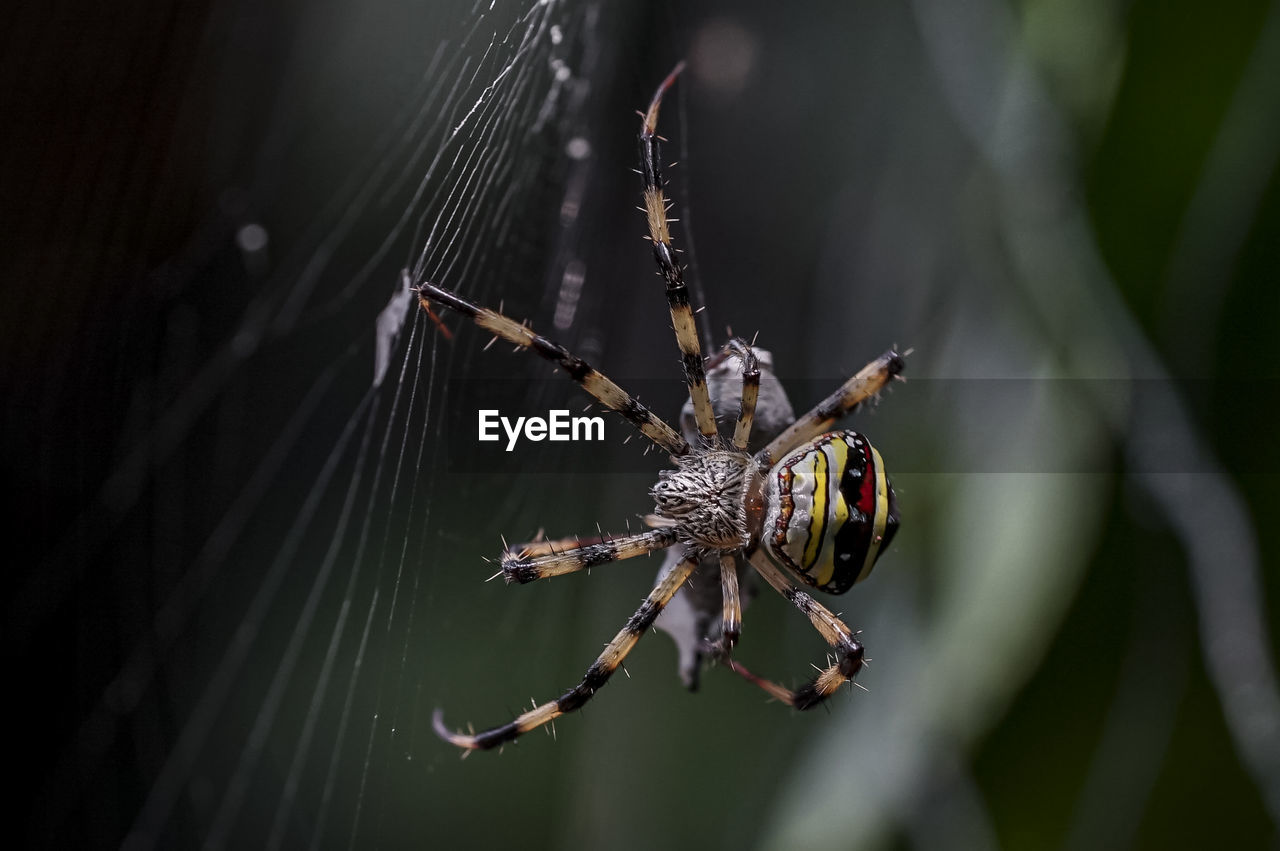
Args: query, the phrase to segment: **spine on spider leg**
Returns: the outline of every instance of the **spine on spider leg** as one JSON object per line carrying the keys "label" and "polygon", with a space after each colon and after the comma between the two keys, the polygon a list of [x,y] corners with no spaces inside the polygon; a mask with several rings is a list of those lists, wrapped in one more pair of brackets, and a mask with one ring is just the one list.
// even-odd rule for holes
{"label": "spine on spider leg", "polygon": [[440,304],[470,319],[479,327],[505,340],[532,351],[561,368],[588,393],[608,408],[620,414],[648,438],[673,455],[681,456],[689,452],[690,446],[678,432],[610,379],[559,344],[534,332],[531,328],[496,311],[474,304],[456,293],[428,282],[424,282],[417,287],[418,297],[422,308],[429,312],[431,302]]}
{"label": "spine on spider leg", "polygon": [[668,76],[658,88],[643,119],[639,142],[643,187],[644,207],[655,260],[666,285],[666,296],[672,320],[699,431],[705,441],[713,444],[717,439],[717,431],[706,382],[705,369],[688,289],[683,278],[683,271],[672,246],[667,216],[668,204],[663,191],[660,144],[656,129],[662,98],[685,66],[682,61]]}
{"label": "spine on spider leg", "polygon": [[806,710],[816,707],[837,692],[842,685],[853,680],[863,666],[864,652],[862,645],[855,639],[851,639],[846,643],[836,648],[837,661],[823,670],[809,681],[794,691],[791,703],[798,710]]}

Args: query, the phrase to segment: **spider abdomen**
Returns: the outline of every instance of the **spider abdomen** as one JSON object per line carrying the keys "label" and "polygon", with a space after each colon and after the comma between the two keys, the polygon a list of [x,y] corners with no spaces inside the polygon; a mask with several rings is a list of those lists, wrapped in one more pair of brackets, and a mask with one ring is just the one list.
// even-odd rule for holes
{"label": "spider abdomen", "polygon": [[881,457],[865,436],[851,430],[824,434],[788,453],[773,467],[765,481],[764,495],[766,508],[761,543],[770,557],[808,584],[833,594],[843,593],[869,575],[880,554],[887,548],[899,524],[896,499]]}

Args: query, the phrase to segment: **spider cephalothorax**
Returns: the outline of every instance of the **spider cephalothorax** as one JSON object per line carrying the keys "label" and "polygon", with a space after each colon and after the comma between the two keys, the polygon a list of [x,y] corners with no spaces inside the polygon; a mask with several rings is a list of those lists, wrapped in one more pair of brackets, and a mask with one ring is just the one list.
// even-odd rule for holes
{"label": "spider cephalothorax", "polygon": [[[430,316],[433,301],[465,315],[481,327],[556,364],[604,406],[621,415],[672,458],[677,468],[663,472],[650,492],[657,508],[646,531],[619,536],[534,542],[507,549],[502,556],[502,574],[508,582],[527,583],[673,547],[681,558],[662,573],[652,591],[575,687],[497,727],[473,734],[448,731],[437,711],[434,728],[442,738],[466,750],[494,748],[582,706],[608,681],[631,649],[704,560],[718,561],[723,607],[719,636],[710,650],[731,669],[791,706],[805,710],[822,702],[857,674],[864,662],[863,647],[846,624],[793,581],[839,594],[867,576],[898,526],[897,502],[879,454],[861,433],[828,430],[840,418],[877,393],[903,370],[902,356],[890,349],[753,454],[748,451],[761,383],[755,348],[733,338],[717,357],[735,359],[741,366],[738,416],[729,442],[719,435],[683,269],[670,242],[656,126],[661,99],[680,71],[679,66],[660,86],[643,118],[640,142],[646,216],[655,259],[666,284],[666,295],[684,368],[697,434],[689,440],[586,362],[528,327],[427,281],[416,287],[421,304]],[[742,625],[738,573],[747,564],[808,618],[833,651],[826,667],[795,691],[750,673],[731,657]]]}
{"label": "spider cephalothorax", "polygon": [[677,460],[677,469],[660,471],[658,481],[651,490],[657,516],[673,521],[681,542],[709,551],[744,548],[750,543],[745,503],[746,497],[746,474],[750,466],[750,455],[725,449],[693,453]]}

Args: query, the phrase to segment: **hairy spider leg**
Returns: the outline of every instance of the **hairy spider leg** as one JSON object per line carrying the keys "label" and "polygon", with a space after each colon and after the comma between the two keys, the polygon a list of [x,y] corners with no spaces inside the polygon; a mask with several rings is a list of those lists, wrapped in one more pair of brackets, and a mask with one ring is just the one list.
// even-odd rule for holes
{"label": "hairy spider leg", "polygon": [[725,347],[726,352],[740,360],[743,372],[739,412],[734,431],[733,444],[736,449],[745,452],[749,444],[760,385],[760,372],[754,352],[746,342],[740,338],[731,338]]}
{"label": "hairy spider leg", "polygon": [[535,540],[514,545],[507,545],[504,539],[504,553],[526,558],[562,553],[570,549],[603,542],[615,540],[619,537],[600,531],[597,535],[589,536],[574,536],[557,539],[547,539],[540,534]]}
{"label": "hairy spider leg", "polygon": [[655,444],[675,456],[687,455],[691,447],[677,431],[606,376],[559,344],[534,332],[531,328],[493,310],[476,305],[452,291],[428,282],[424,282],[417,287],[421,307],[430,314],[430,302],[440,304],[470,319],[477,325],[503,339],[534,352],[561,368],[588,393],[607,408],[620,414]]}
{"label": "hairy spider leg", "polygon": [[784,573],[772,563],[763,551],[758,550],[749,557],[751,564],[773,588],[805,614],[835,653],[835,661],[798,689],[792,690],[756,675],[730,658],[727,663],[732,670],[763,689],[777,699],[800,710],[806,710],[817,706],[837,691],[840,686],[854,678],[864,665],[864,649],[851,630],[837,616],[807,593],[794,585]]}
{"label": "hairy spider leg", "polygon": [[602,542],[611,539],[608,535],[601,534],[593,536],[575,536],[558,539],[547,539],[541,536],[534,540],[513,545],[507,545],[504,539],[504,558],[508,556],[523,558],[529,558],[562,553],[572,549]]}
{"label": "hairy spider leg", "polygon": [[581,682],[558,698],[522,714],[506,724],[471,735],[450,731],[444,726],[442,710],[437,709],[433,718],[433,726],[438,735],[455,746],[468,750],[487,750],[514,740],[521,735],[547,723],[562,715],[579,709],[603,687],[631,650],[699,564],[697,555],[686,555],[653,589],[622,629],[588,669]]}
{"label": "hairy spider leg", "polygon": [[677,542],[678,536],[674,528],[669,527],[649,530],[635,534],[586,543],[566,549],[531,556],[528,550],[512,549],[502,553],[502,573],[506,582],[523,584],[546,578],[563,575],[668,548]]}
{"label": "hairy spider leg", "polygon": [[835,422],[848,414],[861,403],[877,394],[904,369],[904,356],[891,349],[867,365],[811,410],[800,417],[755,456],[756,469],[766,473],[786,453],[828,431]]}
{"label": "hairy spider leg", "polygon": [[736,555],[732,553],[720,553],[720,571],[723,605],[720,643],[716,649],[727,657],[731,653],[740,636],[742,620],[742,609],[740,597]]}
{"label": "hairy spider leg", "polygon": [[719,438],[706,380],[705,369],[688,290],[683,278],[683,269],[672,246],[667,216],[668,203],[664,195],[661,169],[660,138],[656,133],[659,110],[663,96],[684,68],[681,61],[659,86],[643,119],[639,140],[644,206],[654,257],[660,273],[666,282],[666,296],[698,429],[706,445],[719,445]]}

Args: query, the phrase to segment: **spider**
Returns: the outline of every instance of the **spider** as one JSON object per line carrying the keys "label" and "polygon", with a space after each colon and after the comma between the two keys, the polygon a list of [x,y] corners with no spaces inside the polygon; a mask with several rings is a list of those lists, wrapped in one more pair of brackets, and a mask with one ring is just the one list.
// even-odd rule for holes
{"label": "spider", "polygon": [[[676,469],[663,470],[650,491],[656,512],[646,517],[647,531],[593,540],[542,541],[504,549],[500,570],[507,583],[526,583],[678,546],[682,559],[666,573],[573,689],[501,725],[472,734],[448,730],[438,709],[432,721],[439,737],[466,751],[495,748],[583,706],[606,682],[705,557],[719,562],[723,605],[721,631],[712,652],[727,666],[780,701],[804,711],[820,704],[864,667],[864,648],[854,632],[794,581],[838,595],[867,577],[896,532],[899,522],[896,498],[879,453],[860,432],[827,430],[839,419],[876,394],[903,371],[903,356],[890,348],[753,455],[747,451],[760,384],[756,353],[743,339],[730,339],[720,356],[738,358],[742,367],[741,397],[733,434],[727,443],[718,432],[689,295],[669,234],[657,122],[662,98],[683,69],[682,62],[659,85],[643,118],[639,140],[644,206],[654,257],[662,277],[699,436],[691,441],[594,368],[559,345],[497,311],[479,306],[450,290],[425,281],[415,287],[420,304],[433,318],[432,303],[466,316],[484,330],[553,362],[604,406],[618,413],[671,457]],[[832,650],[825,669],[794,691],[750,672],[731,658],[742,627],[738,569],[743,559],[810,621]]]}

